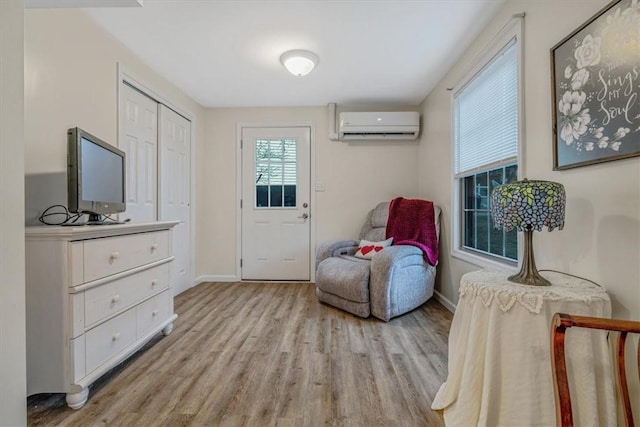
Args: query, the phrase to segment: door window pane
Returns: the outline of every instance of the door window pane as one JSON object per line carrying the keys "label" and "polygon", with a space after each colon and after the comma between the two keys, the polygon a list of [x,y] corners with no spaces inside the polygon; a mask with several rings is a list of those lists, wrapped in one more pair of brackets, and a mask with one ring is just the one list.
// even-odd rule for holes
{"label": "door window pane", "polygon": [[256,189],[255,208],[271,208],[296,207],[297,179],[297,140],[289,138],[284,139],[259,139],[255,141],[255,185]]}
{"label": "door window pane", "polygon": [[268,207],[269,205],[269,193],[268,195],[269,187],[266,185],[257,185],[256,188],[256,207]]}
{"label": "door window pane", "polygon": [[271,185],[270,188],[270,206],[273,207],[281,207],[282,205],[282,196],[283,186],[281,185]]}
{"label": "door window pane", "polygon": [[296,205],[296,186],[294,185],[284,185],[284,206],[287,207],[295,207]]}

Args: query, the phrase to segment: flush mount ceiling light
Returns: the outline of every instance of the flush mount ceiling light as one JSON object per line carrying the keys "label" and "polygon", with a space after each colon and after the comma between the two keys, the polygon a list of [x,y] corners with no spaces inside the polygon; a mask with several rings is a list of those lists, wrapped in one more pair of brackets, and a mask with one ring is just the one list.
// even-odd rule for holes
{"label": "flush mount ceiling light", "polygon": [[303,50],[291,50],[282,54],[280,58],[281,63],[286,67],[288,71],[297,76],[304,76],[310,73],[318,63],[319,59],[317,55],[309,51]]}

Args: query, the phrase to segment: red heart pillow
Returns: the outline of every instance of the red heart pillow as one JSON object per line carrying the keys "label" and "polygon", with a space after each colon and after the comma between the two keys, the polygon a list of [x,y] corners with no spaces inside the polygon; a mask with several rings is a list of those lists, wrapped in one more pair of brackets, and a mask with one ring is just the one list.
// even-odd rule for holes
{"label": "red heart pillow", "polygon": [[368,246],[363,246],[359,248],[359,249],[363,256],[365,256],[374,249],[374,246],[372,245],[366,245]]}
{"label": "red heart pillow", "polygon": [[381,242],[373,242],[366,240],[361,240],[359,245],[354,255],[359,258],[366,259],[371,259],[373,256],[392,244],[393,238],[390,238],[386,240]]}

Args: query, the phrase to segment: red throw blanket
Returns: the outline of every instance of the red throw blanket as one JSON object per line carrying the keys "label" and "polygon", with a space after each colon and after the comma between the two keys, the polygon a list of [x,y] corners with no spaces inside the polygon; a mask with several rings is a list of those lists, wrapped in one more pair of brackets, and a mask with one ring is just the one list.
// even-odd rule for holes
{"label": "red throw blanket", "polygon": [[389,209],[389,215],[386,228],[386,238],[393,237],[393,245],[412,245],[418,247],[424,252],[425,260],[435,266],[438,261],[438,242],[435,223],[434,204],[430,201],[415,199],[406,199],[399,197],[391,201]]}

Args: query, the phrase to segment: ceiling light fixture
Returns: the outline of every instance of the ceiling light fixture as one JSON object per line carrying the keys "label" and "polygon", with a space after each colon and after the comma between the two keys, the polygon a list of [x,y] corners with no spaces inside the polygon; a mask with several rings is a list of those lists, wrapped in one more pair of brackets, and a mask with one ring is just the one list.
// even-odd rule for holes
{"label": "ceiling light fixture", "polygon": [[309,51],[303,50],[291,50],[282,54],[280,58],[281,63],[286,67],[288,71],[297,76],[304,76],[310,73],[318,63],[319,59],[317,55]]}

